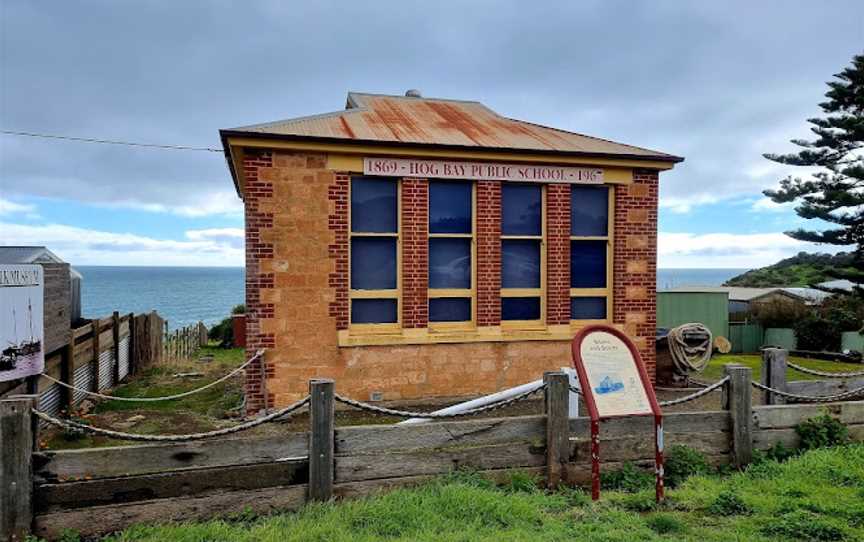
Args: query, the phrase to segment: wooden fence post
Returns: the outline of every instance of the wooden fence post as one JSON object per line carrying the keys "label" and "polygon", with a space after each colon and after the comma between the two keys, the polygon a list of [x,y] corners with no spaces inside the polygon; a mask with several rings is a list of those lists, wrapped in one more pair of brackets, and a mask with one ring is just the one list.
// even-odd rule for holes
{"label": "wooden fence post", "polygon": [[[785,349],[777,348],[765,348],[762,353],[760,384],[782,391],[786,391],[787,375],[787,359],[788,353]],[[762,390],[763,404],[767,405],[786,404],[785,398],[774,393],[769,392]]]}
{"label": "wooden fence post", "polygon": [[562,481],[566,481],[566,464],[569,460],[570,451],[569,442],[569,377],[563,372],[544,372],[545,394],[546,422],[547,488],[556,489]]}
{"label": "wooden fence post", "polygon": [[101,387],[100,378],[99,356],[100,350],[99,338],[100,332],[100,319],[96,318],[91,322],[92,330],[92,345],[94,370],[93,371],[93,391],[99,392]]}
{"label": "wooden fence post", "polygon": [[114,311],[112,315],[113,348],[113,381],[116,386],[120,380],[120,366],[119,362],[120,354],[120,317],[118,311]]}
{"label": "wooden fence post", "polygon": [[333,380],[323,379],[310,380],[309,386],[310,400],[310,427],[308,499],[312,501],[327,501],[332,497],[334,477],[334,447],[335,443],[334,424],[334,404],[335,384]]}
{"label": "wooden fence post", "polygon": [[724,373],[731,378],[725,396],[725,408],[730,411],[732,431],[732,458],[734,466],[741,467],[750,463],[752,459],[752,415],[751,390],[752,370],[748,367],[728,364],[724,366]]}
{"label": "wooden fence post", "polygon": [[[61,355],[60,372],[60,380],[65,383],[70,385],[74,385],[74,361],[75,339],[75,329],[71,328],[69,333],[69,337]],[[67,415],[72,413],[74,406],[74,395],[73,390],[61,385],[60,394],[60,402],[61,408]]]}
{"label": "wooden fence post", "polygon": [[0,540],[23,541],[30,534],[33,517],[33,469],[32,460],[33,442],[31,414],[30,410],[35,404],[32,398],[0,399]]}

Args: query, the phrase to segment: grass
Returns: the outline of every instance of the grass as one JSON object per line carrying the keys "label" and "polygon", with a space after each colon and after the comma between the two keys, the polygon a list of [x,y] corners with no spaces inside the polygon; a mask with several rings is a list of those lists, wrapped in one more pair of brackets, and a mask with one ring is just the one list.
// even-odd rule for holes
{"label": "grass", "polygon": [[[723,366],[727,364],[737,364],[749,367],[753,370],[753,379],[759,380],[761,373],[761,354],[728,354],[714,356],[702,374],[696,377],[708,381],[716,381],[723,377]],[[864,371],[864,365],[802,358],[791,356],[788,360],[808,368],[824,371],[840,372]],[[786,378],[790,380],[812,380],[821,378],[796,371],[790,368]]]}
{"label": "grass", "polygon": [[235,519],[179,524],[135,526],[108,539],[113,542],[250,541],[469,541],[577,540],[584,541],[649,541],[674,540],[704,542],[749,541],[845,541],[864,540],[864,444],[812,451],[783,463],[763,462],[731,476],[702,475],[689,478],[677,489],[669,491],[667,502],[657,507],[653,500],[653,491],[647,488],[633,493],[604,492],[600,502],[592,503],[582,491],[569,489],[550,493],[539,490],[524,475],[514,474],[511,483],[498,487],[473,474],[457,473],[414,489],[402,489],[363,499],[307,506],[299,512],[256,518],[239,510]]}

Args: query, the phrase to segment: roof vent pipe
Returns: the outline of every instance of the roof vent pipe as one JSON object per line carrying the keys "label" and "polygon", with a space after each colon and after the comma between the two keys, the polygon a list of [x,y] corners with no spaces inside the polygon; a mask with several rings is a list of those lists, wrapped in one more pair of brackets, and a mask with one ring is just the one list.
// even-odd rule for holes
{"label": "roof vent pipe", "polygon": [[422,97],[420,90],[416,89],[410,89],[405,92],[405,96],[407,97],[420,98]]}

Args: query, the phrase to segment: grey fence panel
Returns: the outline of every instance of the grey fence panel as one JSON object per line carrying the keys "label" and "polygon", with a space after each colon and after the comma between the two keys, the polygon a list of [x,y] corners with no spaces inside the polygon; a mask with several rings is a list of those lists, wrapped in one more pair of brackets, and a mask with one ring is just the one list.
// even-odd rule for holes
{"label": "grey fence panel", "polygon": [[60,413],[60,406],[62,395],[61,387],[57,384],[53,384],[40,394],[38,400],[38,408],[43,411],[55,416]]}
{"label": "grey fence panel", "polygon": [[121,381],[124,380],[129,373],[130,345],[129,337],[127,336],[120,340],[119,345],[118,375]]}
{"label": "grey fence panel", "polygon": [[113,387],[114,383],[113,381],[114,375],[113,366],[114,362],[113,349],[100,353],[98,362],[99,364],[99,383],[100,391]]}
{"label": "grey fence panel", "polygon": [[[93,375],[91,363],[87,363],[75,369],[73,376],[73,385],[78,388],[90,391],[93,391]],[[77,405],[87,397],[86,393],[77,391],[75,391],[73,397],[74,404]]]}

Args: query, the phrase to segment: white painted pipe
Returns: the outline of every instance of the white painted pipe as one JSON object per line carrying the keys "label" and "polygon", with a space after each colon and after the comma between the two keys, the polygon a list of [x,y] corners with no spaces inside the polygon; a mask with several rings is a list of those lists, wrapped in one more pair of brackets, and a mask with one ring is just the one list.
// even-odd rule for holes
{"label": "white painted pipe", "polygon": [[[543,380],[540,379],[535,381],[498,392],[441,409],[433,412],[435,414],[453,414],[480,407],[506,400],[538,388],[543,385]],[[569,412],[571,418],[578,417],[578,395],[570,391]],[[562,366],[561,370],[567,373],[571,385],[578,388],[579,386],[575,371],[571,368],[563,368]],[[407,425],[430,422],[434,420],[429,418],[411,418],[398,423],[397,425]]]}

